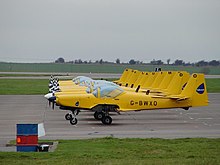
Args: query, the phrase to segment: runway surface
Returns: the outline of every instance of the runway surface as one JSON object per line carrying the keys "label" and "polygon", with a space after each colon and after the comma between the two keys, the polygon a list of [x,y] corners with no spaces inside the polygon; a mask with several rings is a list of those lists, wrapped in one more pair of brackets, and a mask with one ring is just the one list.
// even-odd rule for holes
{"label": "runway surface", "polygon": [[112,114],[113,121],[112,125],[107,126],[102,124],[100,121],[96,121],[93,117],[93,112],[83,111],[78,115],[78,123],[75,127],[63,118],[67,111],[58,110],[56,107],[54,111],[49,107],[46,99],[40,95],[0,95],[0,146],[4,145],[7,141],[16,139],[16,124],[21,123],[42,123],[43,121],[46,131],[46,136],[39,139],[76,139],[93,138],[110,136],[120,138],[149,138],[153,137],[158,138],[176,138],[197,137],[220,138],[220,94],[209,94],[209,98],[210,102],[209,106],[205,107],[192,108],[187,111],[180,109],[158,110],[135,112],[123,113],[120,115]]}

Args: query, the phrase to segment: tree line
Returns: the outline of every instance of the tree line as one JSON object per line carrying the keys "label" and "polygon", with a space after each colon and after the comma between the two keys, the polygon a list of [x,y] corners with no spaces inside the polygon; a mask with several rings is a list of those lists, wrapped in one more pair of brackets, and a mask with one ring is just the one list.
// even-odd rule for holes
{"label": "tree line", "polygon": [[198,66],[196,67],[205,66],[219,66],[220,64],[220,60],[215,60],[207,61],[203,60],[193,63],[188,62],[184,62],[183,60],[178,59],[171,63],[171,59],[167,59],[166,62],[164,62],[161,60],[156,60],[154,59],[148,63],[141,61],[133,59],[130,60],[126,63],[122,63],[118,57],[115,61],[115,62],[104,61],[103,59],[97,60],[93,62],[91,60],[87,61],[86,60],[84,61],[80,59],[77,59],[73,61],[65,61],[64,58],[61,57],[56,60],[55,59],[55,63],[63,63],[80,64],[126,64],[135,65],[142,64],[159,65],[167,65],[184,66]]}

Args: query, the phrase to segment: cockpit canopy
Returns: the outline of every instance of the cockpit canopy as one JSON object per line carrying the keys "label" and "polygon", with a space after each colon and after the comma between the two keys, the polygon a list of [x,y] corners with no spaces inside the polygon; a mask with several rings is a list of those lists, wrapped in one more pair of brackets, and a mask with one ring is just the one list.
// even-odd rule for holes
{"label": "cockpit canopy", "polygon": [[96,97],[99,98],[114,98],[118,96],[119,95],[125,91],[118,86],[106,85],[104,86],[100,86],[95,90],[91,93]]}
{"label": "cockpit canopy", "polygon": [[89,86],[93,80],[93,79],[90,78],[85,76],[79,76],[75,77],[72,81],[77,85],[85,86]]}

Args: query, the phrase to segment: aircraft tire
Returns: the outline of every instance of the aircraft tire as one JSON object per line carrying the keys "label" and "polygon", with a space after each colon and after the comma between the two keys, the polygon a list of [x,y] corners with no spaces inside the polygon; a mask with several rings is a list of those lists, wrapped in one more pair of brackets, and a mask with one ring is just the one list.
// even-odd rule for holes
{"label": "aircraft tire", "polygon": [[112,118],[109,116],[104,116],[102,119],[102,123],[106,125],[110,125],[112,122]]}
{"label": "aircraft tire", "polygon": [[65,116],[66,121],[67,120],[71,120],[72,116],[70,113],[67,113]]}
{"label": "aircraft tire", "polygon": [[78,121],[77,118],[71,118],[70,120],[70,124],[75,125],[79,122]]}
{"label": "aircraft tire", "polygon": [[94,114],[94,118],[97,120],[102,120],[103,116],[104,118],[104,113],[102,112],[97,112],[97,110]]}

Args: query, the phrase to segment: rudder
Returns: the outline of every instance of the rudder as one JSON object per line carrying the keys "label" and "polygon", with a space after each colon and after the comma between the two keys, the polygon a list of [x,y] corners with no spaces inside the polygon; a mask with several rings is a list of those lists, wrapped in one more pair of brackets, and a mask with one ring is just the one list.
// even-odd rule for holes
{"label": "rudder", "polygon": [[207,106],[208,104],[208,97],[206,85],[204,74],[194,73],[193,73],[186,85],[181,93],[182,96],[188,97],[191,103],[191,106]]}

